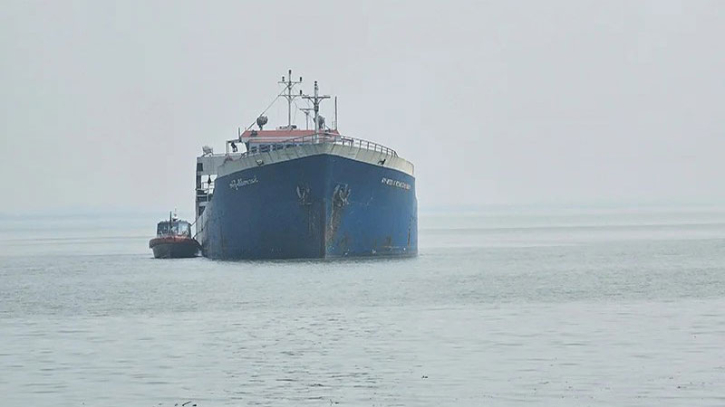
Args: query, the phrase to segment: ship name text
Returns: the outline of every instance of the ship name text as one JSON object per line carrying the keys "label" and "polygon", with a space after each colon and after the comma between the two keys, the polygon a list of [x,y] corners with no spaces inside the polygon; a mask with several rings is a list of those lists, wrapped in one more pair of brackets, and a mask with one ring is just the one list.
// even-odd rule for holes
{"label": "ship name text", "polygon": [[252,178],[242,179],[243,178],[236,179],[231,181],[229,185],[231,190],[232,189],[237,190],[242,187],[257,183],[258,183],[258,180],[256,176]]}
{"label": "ship name text", "polygon": [[411,189],[411,185],[407,183],[400,181],[383,177],[381,181],[381,183],[386,185],[389,186],[395,187],[406,190],[410,190]]}

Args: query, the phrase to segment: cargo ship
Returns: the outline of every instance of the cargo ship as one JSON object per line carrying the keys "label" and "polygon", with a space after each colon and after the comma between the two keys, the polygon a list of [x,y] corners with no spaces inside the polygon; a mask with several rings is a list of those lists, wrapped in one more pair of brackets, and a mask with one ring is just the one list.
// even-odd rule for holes
{"label": "cargo ship", "polygon": [[[287,124],[272,130],[263,129],[269,120],[263,111],[247,129],[237,131],[237,138],[226,140],[224,153],[214,153],[212,148],[205,146],[196,163],[196,239],[200,242],[203,256],[214,259],[279,259],[390,256],[415,256],[417,252],[417,203],[413,164],[399,156],[395,150],[374,142],[341,134],[337,128],[337,98],[335,98],[335,119],[329,128],[320,112],[321,103],[331,97],[319,94],[319,86],[315,80],[312,94],[297,93],[295,88],[302,84],[302,78],[293,81],[291,69],[288,76],[279,82],[283,87],[276,100],[287,99]],[[300,109],[306,116],[306,129],[299,129],[292,121],[293,103],[296,107],[298,99],[308,106]]]}

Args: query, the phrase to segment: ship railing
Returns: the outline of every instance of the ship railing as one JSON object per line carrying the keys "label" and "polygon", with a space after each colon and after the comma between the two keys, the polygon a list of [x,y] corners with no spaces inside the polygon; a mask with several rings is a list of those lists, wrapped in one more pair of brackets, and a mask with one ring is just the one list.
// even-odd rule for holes
{"label": "ship railing", "polygon": [[[309,135],[277,141],[262,142],[258,142],[257,148],[253,151],[248,151],[241,154],[243,156],[254,156],[266,152],[282,150],[289,148],[294,148],[301,145],[328,143],[359,148],[379,152],[385,155],[398,156],[396,151],[383,145],[367,140],[330,133],[319,133],[317,134]],[[269,146],[264,149],[261,148],[262,145]]]}

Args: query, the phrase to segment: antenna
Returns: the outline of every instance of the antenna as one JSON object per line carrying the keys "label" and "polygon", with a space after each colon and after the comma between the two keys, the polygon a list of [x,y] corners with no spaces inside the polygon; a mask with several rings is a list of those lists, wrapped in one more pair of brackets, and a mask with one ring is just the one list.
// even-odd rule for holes
{"label": "antenna", "polygon": [[294,98],[301,96],[301,95],[292,94],[292,90],[295,85],[302,83],[302,77],[299,77],[299,81],[292,81],[292,69],[288,70],[288,76],[286,81],[284,76],[282,76],[282,80],[277,82],[286,86],[287,93],[283,95],[288,101],[288,128],[292,129],[291,128],[291,117],[292,105]]}
{"label": "antenna", "polygon": [[314,114],[315,134],[315,138],[319,132],[320,125],[319,116],[319,108],[320,102],[331,97],[328,95],[319,95],[319,89],[317,81],[314,81],[314,96],[304,95],[303,97],[304,99],[311,100],[313,104]]}
{"label": "antenna", "polygon": [[338,126],[338,118],[337,111],[338,113],[337,102],[337,96],[335,96],[334,101],[334,130],[336,130],[337,132]]}
{"label": "antenna", "polygon": [[306,130],[309,130],[309,120],[310,112],[313,111],[313,108],[305,107],[307,108],[300,108],[301,111],[305,114],[306,124]]}

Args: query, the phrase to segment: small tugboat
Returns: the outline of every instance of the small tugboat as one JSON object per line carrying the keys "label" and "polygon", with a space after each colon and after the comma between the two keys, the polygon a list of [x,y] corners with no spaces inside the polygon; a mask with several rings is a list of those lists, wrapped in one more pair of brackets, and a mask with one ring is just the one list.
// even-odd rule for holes
{"label": "small tugboat", "polygon": [[181,220],[174,214],[169,213],[169,219],[159,222],[157,226],[157,237],[150,240],[149,245],[153,252],[155,258],[189,258],[198,256],[200,249],[198,242],[191,236],[191,226],[188,221]]}

